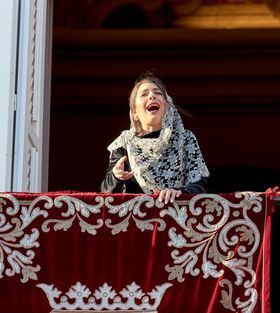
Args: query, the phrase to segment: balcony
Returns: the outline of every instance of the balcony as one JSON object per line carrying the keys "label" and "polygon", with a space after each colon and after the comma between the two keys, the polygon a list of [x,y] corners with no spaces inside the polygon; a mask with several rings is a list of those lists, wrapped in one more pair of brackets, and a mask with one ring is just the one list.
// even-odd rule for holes
{"label": "balcony", "polygon": [[39,193],[0,193],[0,277],[2,283],[0,289],[0,302],[1,312],[54,312],[150,312],[171,313],[181,312],[207,313],[238,312],[270,312],[270,286],[271,236],[272,214],[280,197],[276,194],[266,192],[240,192],[221,194],[186,194],[173,204],[164,204],[159,202],[156,196],[133,194],[114,194],[67,192]]}

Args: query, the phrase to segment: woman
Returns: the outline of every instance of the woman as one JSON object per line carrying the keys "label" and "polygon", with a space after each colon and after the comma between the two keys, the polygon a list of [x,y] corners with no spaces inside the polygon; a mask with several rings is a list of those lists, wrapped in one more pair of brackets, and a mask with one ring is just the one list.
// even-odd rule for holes
{"label": "woman", "polygon": [[101,192],[115,192],[159,194],[159,201],[172,202],[184,192],[191,193],[205,192],[209,173],[195,137],[191,131],[185,130],[181,119],[161,80],[148,71],[140,76],[130,94],[130,113],[131,125],[130,129],[125,131],[109,145],[110,156],[109,165],[106,175],[101,185]]}

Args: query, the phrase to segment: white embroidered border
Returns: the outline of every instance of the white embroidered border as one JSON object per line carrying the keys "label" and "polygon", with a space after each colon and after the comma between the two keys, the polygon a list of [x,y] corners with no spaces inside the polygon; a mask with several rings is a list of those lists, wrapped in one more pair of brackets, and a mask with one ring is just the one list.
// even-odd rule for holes
{"label": "white embroidered border", "polygon": [[36,285],[44,291],[49,301],[51,308],[55,310],[75,310],[79,309],[84,310],[93,310],[97,311],[106,310],[132,310],[149,312],[151,311],[156,312],[159,305],[165,292],[173,284],[169,283],[165,283],[159,286],[155,286],[151,292],[143,293],[141,288],[134,282],[124,288],[118,293],[110,286],[106,282],[93,293],[84,285],[78,282],[75,285],[71,286],[68,292],[61,296],[61,291],[52,285],[44,284]]}
{"label": "white embroidered border", "polygon": [[[176,279],[180,282],[184,281],[184,274],[196,276],[202,272],[204,277],[220,278],[225,271],[221,267],[226,267],[235,274],[235,282],[223,278],[219,283],[222,289],[222,305],[227,309],[245,313],[253,312],[257,302],[258,296],[257,291],[253,287],[257,276],[251,265],[254,254],[260,243],[260,235],[257,227],[248,216],[249,209],[258,214],[262,209],[262,198],[259,193],[247,192],[234,194],[236,198],[241,200],[236,204],[216,194],[202,194],[194,196],[189,203],[183,201],[175,203],[166,207],[149,195],[138,196],[118,205],[113,205],[114,198],[97,196],[94,198],[96,205],[90,205],[74,197],[68,196],[59,196],[53,199],[47,196],[41,196],[36,198],[29,203],[23,204],[13,196],[9,194],[0,194],[0,279],[5,274],[11,276],[18,274],[22,274],[21,282],[26,282],[30,279],[37,280],[37,273],[40,269],[39,265],[34,266],[33,261],[35,254],[34,249],[39,247],[38,240],[41,229],[33,228],[30,233],[24,233],[25,228],[30,225],[40,216],[44,218],[41,228],[44,232],[50,231],[51,225],[54,230],[66,230],[71,227],[75,219],[78,219],[81,230],[95,235],[98,229],[104,226],[110,228],[113,235],[126,230],[131,219],[141,231],[154,230],[154,223],[159,223],[158,231],[166,230],[166,224],[162,217],[168,216],[174,220],[179,226],[168,228],[169,239],[168,246],[173,248],[171,255],[174,264],[164,266],[169,275],[168,280]],[[91,223],[86,220],[93,214],[99,214],[103,204],[108,209],[108,213],[119,217],[121,221],[113,225],[109,218],[103,223],[102,219],[90,219]],[[146,213],[141,211],[144,207],[148,208],[155,207],[159,209],[159,218],[145,219]],[[66,207],[66,212],[61,212],[61,219],[49,219],[49,209]],[[238,288],[243,287],[246,301],[242,301],[238,298],[234,300],[233,295],[234,285]],[[8,200],[13,204],[2,212]],[[232,249],[237,243],[241,243],[237,250]],[[198,224],[197,216],[203,217]],[[230,232],[235,231],[234,235],[229,236]],[[229,217],[234,217],[230,222]]]}

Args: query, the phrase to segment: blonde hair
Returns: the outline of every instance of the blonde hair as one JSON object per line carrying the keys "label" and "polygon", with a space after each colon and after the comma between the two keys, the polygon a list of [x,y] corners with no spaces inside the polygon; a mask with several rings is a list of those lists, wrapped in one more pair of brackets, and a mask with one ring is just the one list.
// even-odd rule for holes
{"label": "blonde hair", "polygon": [[143,131],[142,126],[140,121],[135,119],[134,117],[135,109],[135,104],[136,96],[140,86],[144,83],[148,82],[149,83],[154,83],[161,91],[167,103],[167,92],[165,87],[162,81],[151,72],[149,71],[145,71],[147,72],[142,73],[137,79],[133,88],[130,93],[129,100],[130,113],[129,111],[131,125],[135,130],[137,134],[141,133]]}

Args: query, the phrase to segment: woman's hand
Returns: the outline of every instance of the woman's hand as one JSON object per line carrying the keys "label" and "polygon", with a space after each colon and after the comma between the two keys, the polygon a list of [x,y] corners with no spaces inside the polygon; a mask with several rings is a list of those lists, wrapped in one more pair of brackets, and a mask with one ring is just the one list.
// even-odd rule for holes
{"label": "woman's hand", "polygon": [[169,202],[173,203],[176,200],[174,199],[182,195],[182,191],[180,190],[178,190],[166,188],[166,189],[159,191],[159,190],[154,193],[159,193],[159,202],[164,202],[166,205]]}
{"label": "woman's hand", "polygon": [[113,170],[112,170],[115,177],[120,180],[126,180],[130,179],[133,175],[134,174],[133,171],[127,172],[129,171],[124,171],[124,169],[125,161],[127,160],[127,156],[124,156],[118,160],[116,164],[113,168]]}

